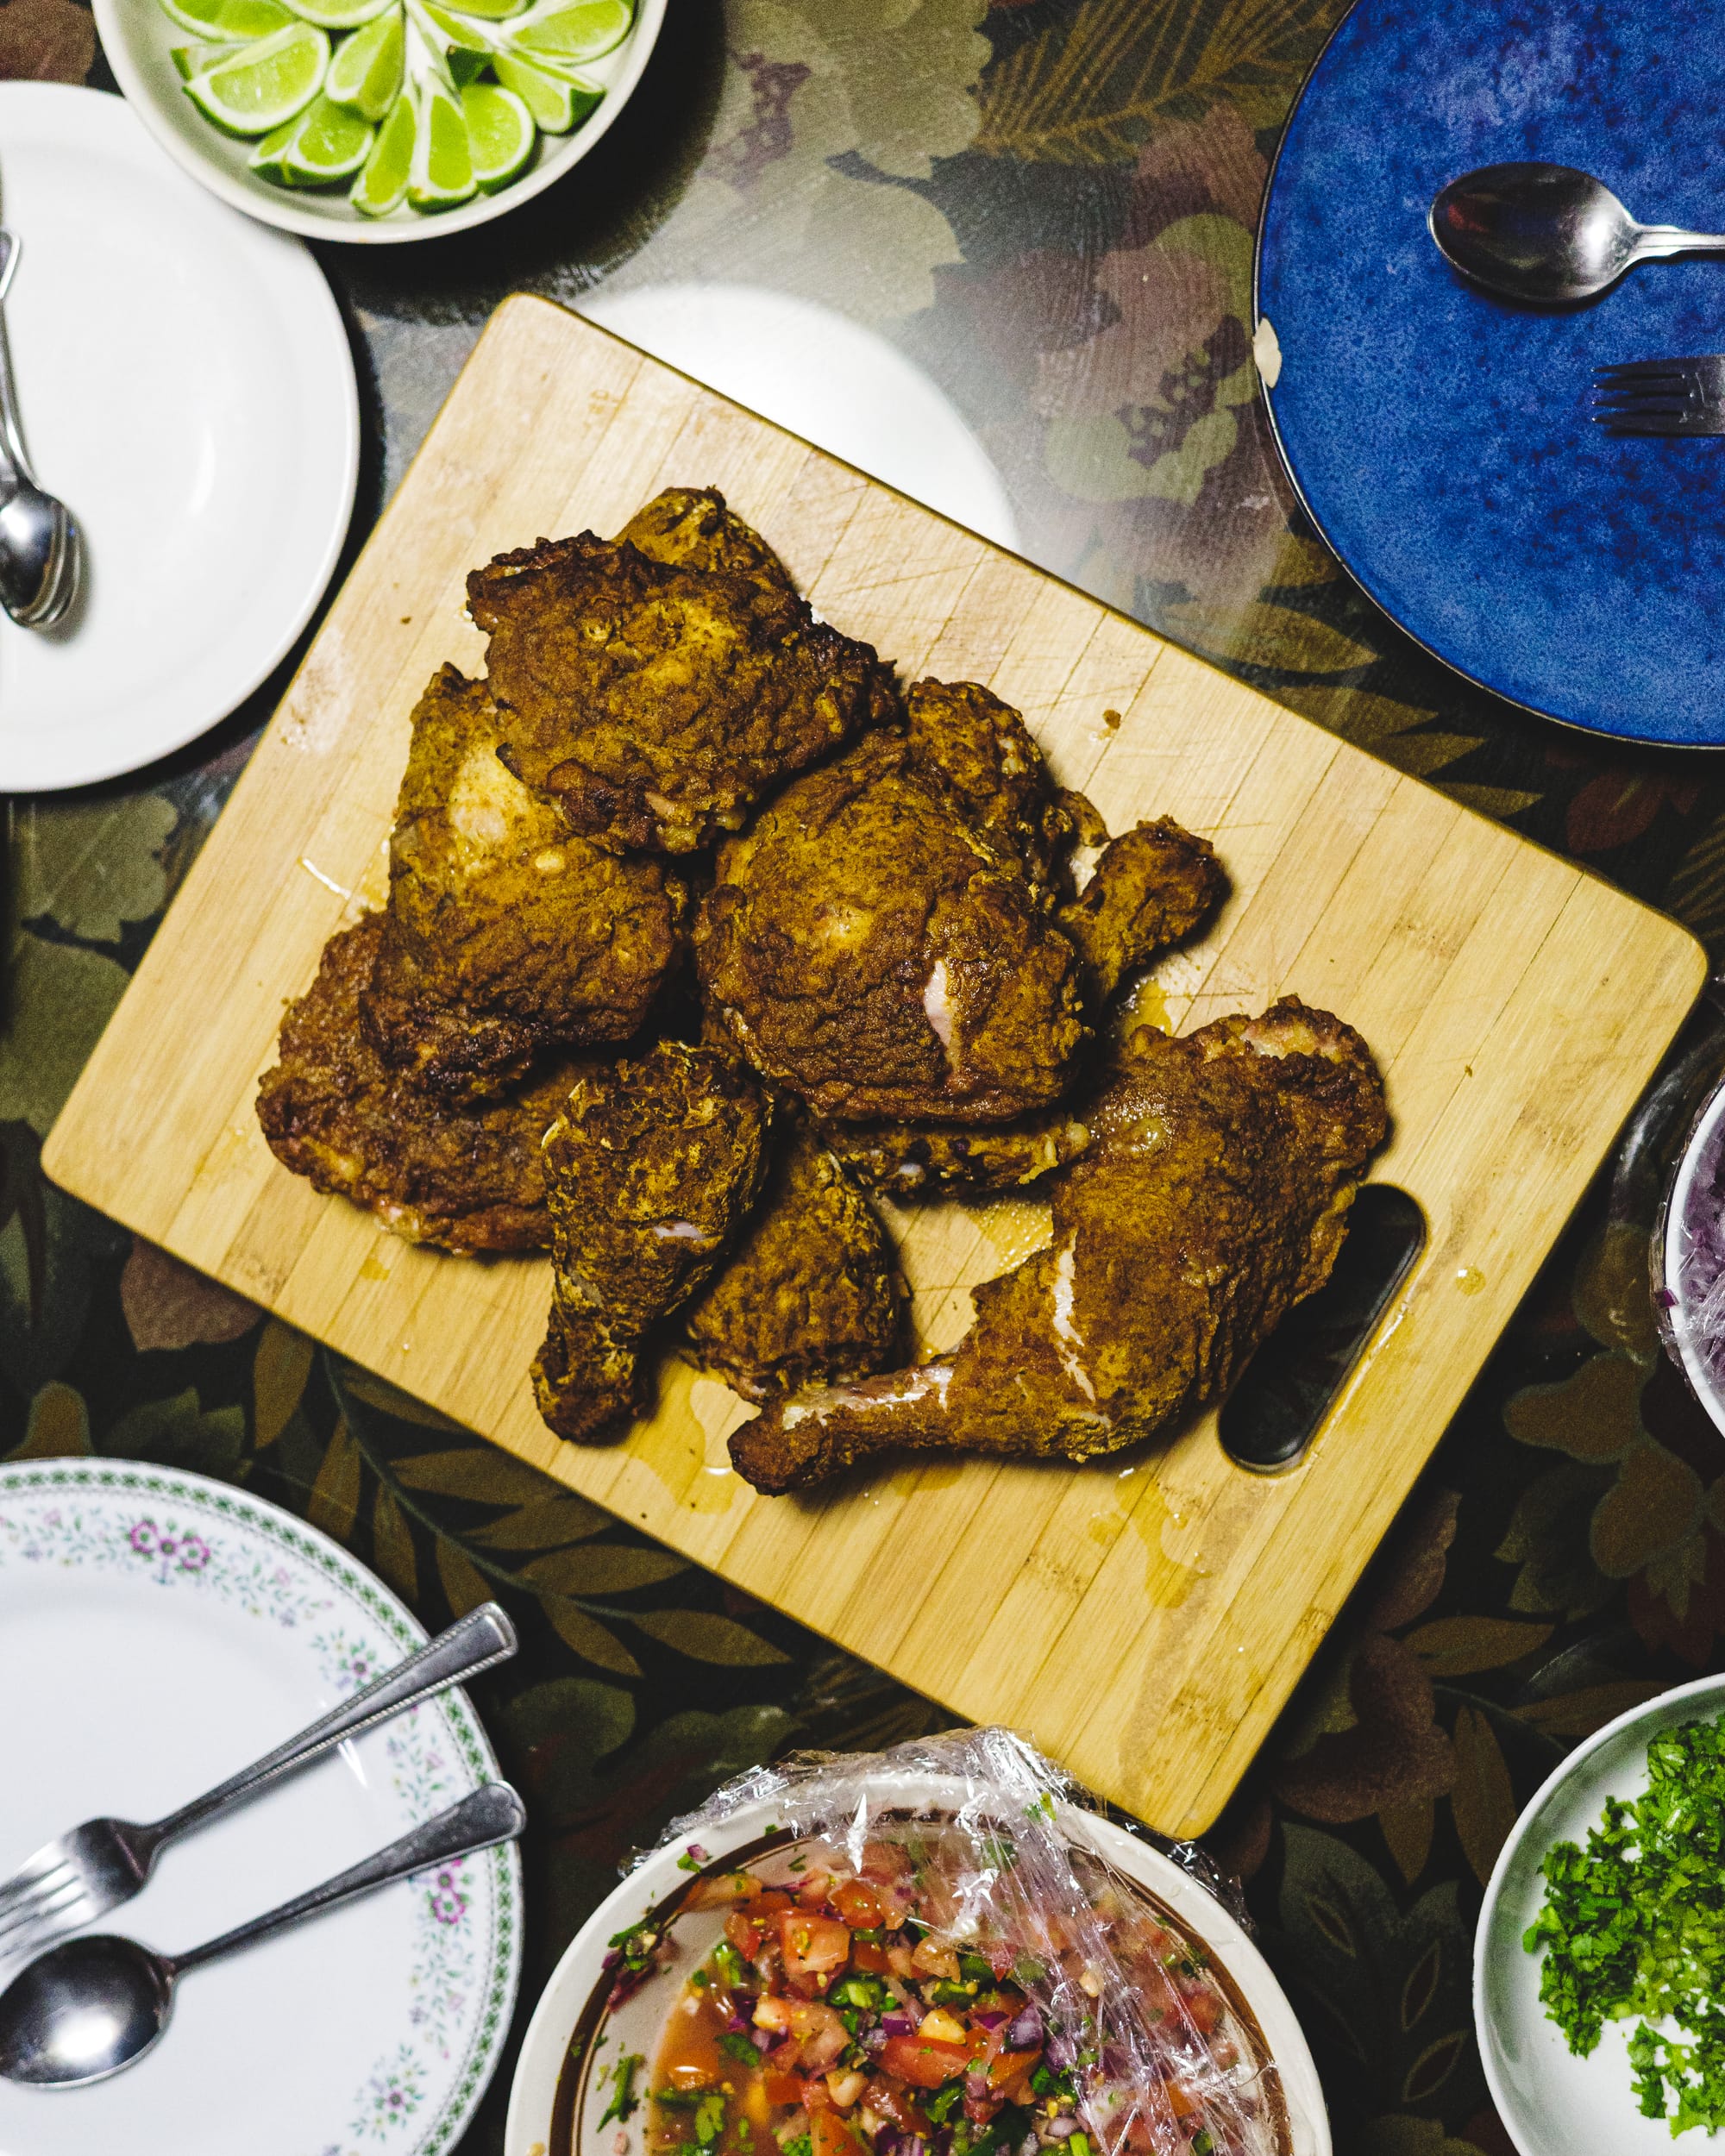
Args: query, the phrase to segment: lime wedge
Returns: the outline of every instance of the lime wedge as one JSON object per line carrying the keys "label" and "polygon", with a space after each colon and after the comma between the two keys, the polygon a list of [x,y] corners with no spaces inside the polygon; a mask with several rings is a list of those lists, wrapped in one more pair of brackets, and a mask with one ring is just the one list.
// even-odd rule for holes
{"label": "lime wedge", "polygon": [[262,135],[281,126],[310,103],[320,88],[329,58],[329,40],[322,29],[300,21],[271,36],[235,48],[183,85],[186,93],[205,116],[228,132],[241,135]]}
{"label": "lime wedge", "polygon": [[408,185],[408,200],[416,208],[431,210],[452,206],[470,197],[476,190],[466,119],[458,96],[438,77],[429,73],[416,81],[416,132]]}
{"label": "lime wedge", "polygon": [[202,40],[225,42],[248,42],[267,36],[289,25],[295,18],[278,0],[160,0],[165,12],[172,21]]}
{"label": "lime wedge", "polygon": [[394,105],[403,83],[405,41],[403,20],[398,9],[392,9],[361,28],[336,48],[325,78],[324,96],[369,122],[381,121]]}
{"label": "lime wedge", "polygon": [[221,60],[232,54],[236,47],[226,41],[216,42],[203,42],[172,48],[171,58],[182,80],[188,80],[204,72]]}
{"label": "lime wedge", "polygon": [[411,93],[404,90],[379,128],[369,156],[351,190],[349,198],[356,210],[369,217],[385,217],[405,202],[417,130],[414,101]]}
{"label": "lime wedge", "polygon": [[495,192],[518,175],[531,156],[536,139],[536,128],[526,103],[513,91],[497,84],[474,83],[461,90],[461,103],[469,138],[473,175],[476,186],[483,192]]}
{"label": "lime wedge", "polygon": [[500,20],[524,12],[529,0],[461,0],[459,8],[451,4],[447,10],[449,14],[492,21]]}
{"label": "lime wedge", "polygon": [[365,163],[373,139],[371,125],[351,111],[320,94],[300,115],[260,141],[248,160],[252,168],[280,183],[294,186],[321,186],[353,177]]}
{"label": "lime wedge", "polygon": [[285,0],[285,3],[302,19],[329,29],[346,29],[363,25],[399,4],[399,0]]}
{"label": "lime wedge", "polygon": [[603,88],[573,73],[554,73],[509,53],[498,53],[492,62],[499,82],[522,98],[539,129],[550,134],[566,133],[587,116],[603,97]]}
{"label": "lime wedge", "polygon": [[566,68],[592,62],[615,48],[628,33],[634,16],[627,0],[540,0],[525,15],[511,21],[505,34],[511,50],[530,60]]}

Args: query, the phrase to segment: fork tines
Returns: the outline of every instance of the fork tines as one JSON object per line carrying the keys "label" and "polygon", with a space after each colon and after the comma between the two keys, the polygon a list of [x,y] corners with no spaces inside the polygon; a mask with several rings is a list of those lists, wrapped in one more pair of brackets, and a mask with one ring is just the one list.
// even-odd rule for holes
{"label": "fork tines", "polygon": [[1596,423],[1613,435],[1706,436],[1725,434],[1725,357],[1709,355],[1693,358],[1665,358],[1596,367],[1592,416]]}

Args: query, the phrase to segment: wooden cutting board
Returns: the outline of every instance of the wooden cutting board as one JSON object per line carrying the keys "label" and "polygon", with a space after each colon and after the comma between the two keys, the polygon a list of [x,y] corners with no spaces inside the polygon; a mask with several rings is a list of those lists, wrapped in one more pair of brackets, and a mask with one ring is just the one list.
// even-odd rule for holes
{"label": "wooden cutting board", "polygon": [[[336,603],[50,1138],[48,1172],[82,1199],[963,1715],[1020,1726],[1087,1783],[1172,1834],[1202,1830],[1230,1795],[1701,987],[1704,954],[1678,925],[1163,642],[1140,627],[543,301],[518,297],[499,310]],[[728,1470],[724,1440],[740,1406],[724,1388],[668,1360],[654,1420],[603,1450],[561,1445],[536,1420],[526,1377],[549,1299],[544,1261],[474,1263],[408,1246],[274,1163],[252,1112],[285,1000],[304,990],[327,936],[384,893],[386,840],[415,699],[440,661],[481,670],[482,642],[463,615],[465,572],[498,551],[589,527],[607,533],[667,484],[716,484],[768,538],[823,615],[917,675],[979,679],[1024,711],[1062,782],[1087,791],[1114,830],[1164,812],[1214,840],[1235,887],[1218,924],[1161,968],[1142,1008],[1182,1030],[1293,990],[1360,1027],[1386,1069],[1395,1135],[1372,1170],[1418,1198],[1430,1237],[1302,1464],[1277,1477],[1247,1474],[1225,1458],[1209,1415],[1157,1451],[1090,1465],[941,1463],[886,1473],[828,1499],[760,1499]],[[969,1323],[968,1288],[1038,1246],[1046,1213],[1029,1201],[894,1215],[924,1344],[944,1346]]]}

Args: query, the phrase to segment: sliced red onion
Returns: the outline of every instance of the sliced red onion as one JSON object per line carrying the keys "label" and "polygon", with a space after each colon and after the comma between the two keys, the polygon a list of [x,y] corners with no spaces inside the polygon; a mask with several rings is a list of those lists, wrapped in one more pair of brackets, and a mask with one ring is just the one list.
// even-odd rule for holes
{"label": "sliced red onion", "polygon": [[1007,2046],[1015,2050],[1025,2050],[1040,2046],[1043,2040],[1043,2026],[1040,2015],[1034,2007],[1028,2007],[1013,2021],[1007,2033]]}

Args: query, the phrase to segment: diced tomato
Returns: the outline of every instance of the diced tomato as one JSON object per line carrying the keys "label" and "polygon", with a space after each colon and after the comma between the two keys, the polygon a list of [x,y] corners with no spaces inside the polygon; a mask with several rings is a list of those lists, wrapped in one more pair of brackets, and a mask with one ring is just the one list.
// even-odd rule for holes
{"label": "diced tomato", "polygon": [[878,2075],[869,2082],[866,2100],[873,2109],[897,2125],[903,2132],[927,2136],[932,2132],[932,2122],[913,2099],[903,2083]]}
{"label": "diced tomato", "polygon": [[763,2091],[768,2104],[788,2105],[800,2103],[803,2100],[804,2084],[800,2077],[791,2072],[768,2070],[764,2072],[762,2078]]}
{"label": "diced tomato", "polygon": [[915,2087],[932,2090],[969,2071],[972,2060],[969,2046],[914,2035],[891,2035],[878,2055],[881,2068]]}
{"label": "diced tomato", "polygon": [[831,1900],[839,1915],[847,1924],[857,1928],[874,1928],[882,1925],[886,1914],[885,1904],[875,1888],[858,1877],[843,1882],[832,1892]]}
{"label": "diced tomato", "polygon": [[1002,2053],[982,2064],[982,2070],[986,2072],[990,2090],[995,2092],[1004,2091],[1034,2065],[1040,2056],[1040,2049],[1026,2051]]}
{"label": "diced tomato", "polygon": [[866,1973],[885,1973],[889,1968],[887,1948],[878,1943],[863,1940],[853,1940],[850,1958],[852,1965],[856,1971]]}
{"label": "diced tomato", "polygon": [[796,1890],[796,1899],[803,1906],[812,1908],[821,1907],[827,1901],[828,1875],[824,1872],[814,1872],[807,1875],[800,1881]]}
{"label": "diced tomato", "polygon": [[857,2134],[848,2120],[831,2108],[810,2109],[810,2130],[813,2156],[861,2156],[862,2145]]}
{"label": "diced tomato", "polygon": [[833,1919],[799,1910],[786,1911],[778,1921],[786,1972],[791,1978],[829,1973],[841,1967],[850,1956],[850,1934],[849,1928]]}
{"label": "diced tomato", "polygon": [[1164,2084],[1171,2110],[1176,2117],[1195,2115],[1201,2109],[1198,2098],[1177,2080],[1170,2080]]}
{"label": "diced tomato", "polygon": [[789,1894],[778,1890],[765,1890],[751,1906],[751,1914],[762,1917],[776,1915],[793,1908],[793,1898]]}
{"label": "diced tomato", "polygon": [[764,1935],[764,1926],[735,1908],[725,1919],[724,1930],[727,1940],[745,1959],[752,1959],[758,1954]]}
{"label": "diced tomato", "polygon": [[1208,2036],[1215,2030],[1222,2017],[1222,2002],[1216,1992],[1207,1987],[1185,1996],[1183,2003],[1195,2029],[1202,2035]]}

